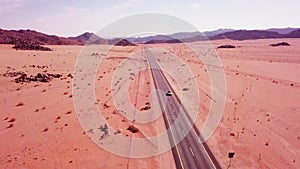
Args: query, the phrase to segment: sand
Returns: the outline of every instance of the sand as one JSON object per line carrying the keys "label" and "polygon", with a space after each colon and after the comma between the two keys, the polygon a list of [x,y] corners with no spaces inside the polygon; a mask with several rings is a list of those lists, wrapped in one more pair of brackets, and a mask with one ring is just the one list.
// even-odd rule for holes
{"label": "sand", "polygon": [[[202,62],[191,57],[193,54],[183,45],[169,45],[161,44],[158,48],[166,49],[180,58],[186,61],[186,65],[191,69],[196,76],[196,80],[199,85],[200,110],[195,123],[201,130],[206,119],[213,99],[211,93],[209,76],[206,70],[219,71],[223,69],[226,75],[226,102],[221,121],[217,129],[207,142],[216,157],[223,168],[227,168],[230,163],[230,168],[299,168],[299,157],[300,149],[299,144],[300,138],[299,136],[300,132],[298,122],[300,120],[298,99],[300,98],[299,84],[300,80],[299,39],[271,39],[267,40],[236,41],[226,40],[212,41],[215,47],[226,44],[232,44],[238,47],[234,49],[216,49],[224,68],[217,68],[212,66],[205,67]],[[160,64],[169,72],[175,69],[171,66],[178,62],[173,58],[173,64],[168,54],[160,53],[162,57]],[[293,45],[290,47],[272,47],[268,45],[276,42],[287,41]],[[179,80],[176,84],[183,84],[182,88],[177,88],[177,92],[182,95],[184,86],[188,84]],[[205,48],[202,42],[197,42],[190,45],[200,48]],[[236,152],[234,157],[229,164],[228,152]],[[187,95],[192,102],[194,97]],[[181,70],[175,73],[180,74]],[[172,81],[170,77],[168,81]]]}
{"label": "sand", "polygon": [[[93,142],[81,126],[74,108],[73,101],[74,97],[79,97],[80,94],[74,96],[72,90],[77,85],[72,83],[73,79],[68,74],[74,75],[76,59],[80,54],[82,46],[49,46],[54,51],[16,51],[9,45],[0,45],[0,121],[0,166],[4,168],[133,168],[174,168],[174,162],[171,151],[150,158],[134,159],[119,156],[106,151]],[[300,97],[300,47],[300,39],[270,39],[268,40],[256,40],[238,41],[224,40],[212,41],[215,47],[226,44],[232,44],[238,47],[233,49],[216,49],[220,57],[226,77],[226,102],[222,118],[216,130],[207,142],[222,167],[226,169],[229,164],[228,152],[236,152],[229,168],[300,168],[300,143],[299,115],[300,109],[299,103]],[[151,92],[154,88],[151,75],[141,46],[138,47],[113,47],[107,55],[98,69],[95,81],[95,93],[98,107],[108,123],[122,135],[129,138],[145,138],[156,135],[165,131],[163,120],[159,114],[152,122],[143,124],[131,121],[123,117],[113,104],[112,94],[129,81],[129,97],[120,99],[125,104],[129,102],[138,110],[132,118],[137,118],[141,114],[156,109]],[[189,67],[193,74],[197,74],[194,78],[198,85],[200,100],[189,104],[190,108],[199,107],[195,124],[201,130],[204,122],[208,115],[212,100],[209,77],[205,66],[194,58],[192,54],[180,44],[159,44],[147,46],[167,49],[167,53],[159,50],[153,52],[159,59],[160,66],[170,74],[166,76],[174,87],[177,94],[192,100],[195,96],[191,93],[193,85],[185,82],[182,78],[176,78],[173,73],[177,73],[179,77],[187,73],[180,66]],[[14,77],[6,77],[2,75],[8,72],[22,71],[30,75],[35,75],[39,73],[55,73],[62,74],[62,78],[54,79],[47,83],[38,82],[24,83],[14,83]],[[87,53],[88,57],[104,57],[103,52],[113,46],[103,45],[92,53]],[[268,45],[283,41],[290,42],[291,47],[272,47]],[[132,133],[126,129],[132,124],[140,130],[136,133]],[[202,42],[197,42],[189,44],[201,49]],[[186,64],[182,65],[173,55],[180,57]],[[184,93],[183,88],[190,89]],[[137,55],[133,54],[138,51],[142,51]],[[221,68],[210,68],[215,71]],[[114,75],[117,70],[123,71]],[[123,60],[127,61],[119,67]],[[144,69],[137,74],[138,69]],[[128,144],[129,150],[132,145]]]}

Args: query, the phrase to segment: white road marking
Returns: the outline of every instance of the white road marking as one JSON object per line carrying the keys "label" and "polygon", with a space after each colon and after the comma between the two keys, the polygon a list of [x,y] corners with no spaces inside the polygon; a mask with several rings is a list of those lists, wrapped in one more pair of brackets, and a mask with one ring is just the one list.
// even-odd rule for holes
{"label": "white road marking", "polygon": [[185,134],[184,130],[183,129],[182,132],[184,136]]}
{"label": "white road marking", "polygon": [[189,147],[190,153],[191,151],[192,156],[194,156],[194,155],[193,151],[191,147]]}

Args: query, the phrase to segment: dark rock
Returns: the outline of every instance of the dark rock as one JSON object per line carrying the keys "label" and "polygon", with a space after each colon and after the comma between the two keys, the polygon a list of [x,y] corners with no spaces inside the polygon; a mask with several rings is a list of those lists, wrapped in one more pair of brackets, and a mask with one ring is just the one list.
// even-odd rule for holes
{"label": "dark rock", "polygon": [[139,129],[137,128],[132,125],[131,125],[126,129],[128,130],[132,132],[132,133],[136,133],[139,132]]}
{"label": "dark rock", "polygon": [[235,48],[235,46],[233,45],[220,45],[222,46],[218,46],[218,48]]}
{"label": "dark rock", "polygon": [[8,72],[4,74],[3,75],[3,76],[8,77],[14,77],[24,74],[24,72],[20,71],[18,72]]}
{"label": "dark rock", "polygon": [[42,74],[40,73],[38,73],[37,76],[37,78],[43,78]]}
{"label": "dark rock", "polygon": [[29,82],[48,82],[52,80],[52,78],[59,78],[63,76],[60,74],[52,74],[48,73],[48,74],[39,73],[38,72],[36,76],[32,76],[32,75],[28,77],[27,74],[23,73],[20,77],[16,78],[15,81],[16,83]]}
{"label": "dark rock", "polygon": [[275,44],[271,44],[272,47],[281,46],[290,46],[290,44],[286,42],[282,42]]}
{"label": "dark rock", "polygon": [[142,108],[141,107],[141,111],[148,110],[151,108],[148,104],[147,106],[146,106]]}
{"label": "dark rock", "polygon": [[73,77],[71,73],[70,73],[66,76],[72,78],[73,78]]}
{"label": "dark rock", "polygon": [[57,78],[59,78],[63,76],[60,74],[51,74],[50,73],[46,74],[50,77]]}
{"label": "dark rock", "polygon": [[23,73],[20,77],[16,78],[15,81],[17,83],[23,82],[27,82],[27,74]]}

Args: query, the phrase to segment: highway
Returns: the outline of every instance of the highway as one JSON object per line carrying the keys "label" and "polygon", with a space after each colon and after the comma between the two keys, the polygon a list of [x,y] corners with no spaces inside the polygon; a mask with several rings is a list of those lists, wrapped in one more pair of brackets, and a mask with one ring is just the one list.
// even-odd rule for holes
{"label": "highway", "polygon": [[[160,90],[166,93],[171,90],[172,96],[161,95],[157,94],[159,99],[161,108],[166,107],[163,111],[163,117],[165,122],[166,128],[171,130],[168,130],[168,134],[171,145],[175,145],[172,149],[172,151],[177,169],[211,169],[209,168],[217,169],[221,168],[213,155],[206,144],[201,142],[200,137],[201,139],[200,133],[196,126],[193,123],[186,111],[183,107],[178,97],[175,93],[170,84],[161,70],[157,62],[152,54],[150,49],[146,48],[146,54],[149,64],[156,89]],[[180,142],[176,145],[173,143]]]}

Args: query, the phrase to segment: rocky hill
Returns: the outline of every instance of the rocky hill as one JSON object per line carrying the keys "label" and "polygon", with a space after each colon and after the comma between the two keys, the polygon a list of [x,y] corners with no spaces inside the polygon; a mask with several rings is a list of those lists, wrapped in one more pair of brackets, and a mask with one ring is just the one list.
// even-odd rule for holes
{"label": "rocky hill", "polygon": [[95,33],[86,32],[81,35],[74,37],[61,37],[54,35],[49,35],[39,32],[32,30],[6,30],[0,29],[0,44],[16,44],[22,42],[28,42],[28,44],[45,45],[73,45],[96,44],[107,44],[125,46],[133,46],[137,43],[145,43],[149,44],[158,43],[171,43],[192,42],[199,41],[223,39],[242,40],[264,39],[275,38],[300,38],[300,29],[294,28],[282,28],[278,29],[274,28],[273,29],[263,30],[241,30],[225,29],[221,29],[214,31],[206,32],[202,33],[198,32],[181,32],[168,35],[158,35],[142,37],[134,37],[123,39],[119,38],[111,39],[105,39],[96,35]]}
{"label": "rocky hill", "polygon": [[19,41],[29,41],[32,43],[43,45],[82,45],[83,43],[79,41],[62,37],[60,37],[53,35],[49,35],[32,30],[6,30],[0,29],[0,43],[3,44],[14,44]]}
{"label": "rocky hill", "polygon": [[239,40],[243,40],[260,39],[279,38],[284,38],[284,35],[280,34],[276,32],[265,31],[261,30],[237,30],[239,31],[229,32],[225,33],[214,36],[209,39],[213,39],[211,40],[220,39],[226,39]]}

